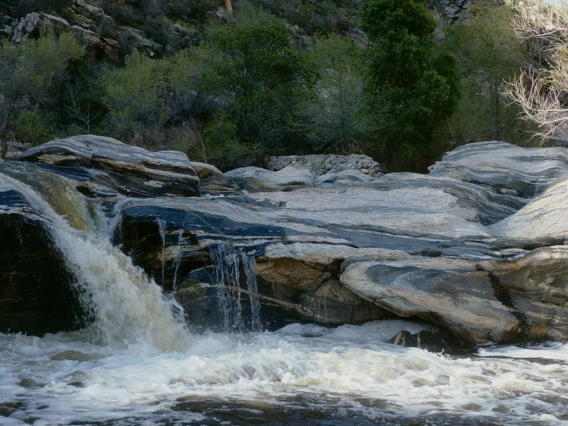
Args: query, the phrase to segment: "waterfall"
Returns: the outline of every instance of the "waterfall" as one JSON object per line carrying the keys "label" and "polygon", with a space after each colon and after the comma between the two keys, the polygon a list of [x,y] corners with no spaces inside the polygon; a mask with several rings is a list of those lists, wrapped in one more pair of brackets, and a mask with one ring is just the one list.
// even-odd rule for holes
{"label": "waterfall", "polygon": [[66,207],[74,212],[73,216],[62,217],[36,191],[26,184],[0,172],[0,190],[15,190],[21,193],[35,210],[47,220],[47,226],[73,277],[74,290],[82,306],[94,319],[85,331],[94,343],[118,347],[123,347],[133,343],[147,343],[161,350],[168,351],[183,350],[189,343],[189,335],[179,314],[181,308],[172,300],[166,298],[158,285],[139,268],[134,265],[131,259],[111,244],[109,240],[97,234],[95,221],[89,219],[85,199],[72,186],[62,179],[58,180],[57,185],[50,183],[34,183],[34,185],[50,185],[49,188],[41,188],[41,193],[59,196],[53,192],[63,192],[73,205]]}
{"label": "waterfall", "polygon": [[174,258],[174,275],[172,285],[172,289],[175,291],[178,285],[177,280],[178,271],[181,264],[182,258],[183,260],[182,249],[182,245],[183,229],[179,229],[178,234],[178,242],[175,255]]}
{"label": "waterfall", "polygon": [[[247,329],[254,331],[261,331],[262,327],[260,311],[260,305],[256,281],[254,257],[248,255],[242,251],[226,245],[211,246],[210,253],[215,272],[215,282],[217,286],[217,296],[219,312],[222,316],[224,332],[241,332]],[[249,312],[245,312],[243,306],[247,302],[250,306]]]}

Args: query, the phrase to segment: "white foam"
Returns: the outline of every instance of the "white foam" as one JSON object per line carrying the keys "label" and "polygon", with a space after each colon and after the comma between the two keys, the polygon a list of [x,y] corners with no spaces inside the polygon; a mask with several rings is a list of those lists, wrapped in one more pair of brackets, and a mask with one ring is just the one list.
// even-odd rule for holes
{"label": "white foam", "polygon": [[59,418],[69,422],[141,417],[149,419],[164,414],[173,420],[177,414],[168,409],[180,400],[211,400],[263,404],[285,405],[287,399],[301,397],[331,409],[339,406],[351,413],[373,418],[385,415],[419,417],[436,414],[490,419],[505,424],[533,421],[537,424],[561,424],[568,398],[568,366],[563,363],[545,364],[529,360],[475,356],[455,358],[387,344],[374,337],[385,335],[393,330],[394,324],[378,322],[361,326],[345,326],[334,329],[311,326],[291,325],[278,332],[251,333],[238,335],[212,334],[194,336],[191,346],[182,352],[159,352],[144,342],[125,348],[97,346],[81,338],[81,333],[49,335],[42,339],[23,336],[0,335],[0,402],[23,402],[24,406],[13,418],[36,417],[49,424]]}

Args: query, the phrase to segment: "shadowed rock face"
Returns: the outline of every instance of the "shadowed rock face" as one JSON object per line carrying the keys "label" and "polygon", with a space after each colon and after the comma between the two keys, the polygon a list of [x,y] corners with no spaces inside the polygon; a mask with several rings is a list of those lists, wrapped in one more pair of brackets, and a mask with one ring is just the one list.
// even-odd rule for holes
{"label": "shadowed rock face", "polygon": [[[72,329],[78,326],[77,317],[80,311],[71,290],[71,276],[50,235],[46,219],[33,210],[22,194],[14,190],[0,186],[0,332],[21,332],[35,335]],[[0,171],[6,163],[0,163]]]}

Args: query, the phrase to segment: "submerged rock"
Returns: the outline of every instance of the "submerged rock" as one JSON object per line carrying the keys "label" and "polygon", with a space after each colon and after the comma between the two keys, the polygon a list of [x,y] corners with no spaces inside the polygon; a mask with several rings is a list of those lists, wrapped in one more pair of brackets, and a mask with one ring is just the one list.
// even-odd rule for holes
{"label": "submerged rock", "polygon": [[473,349],[472,345],[466,343],[452,334],[438,327],[434,327],[428,330],[423,330],[414,334],[406,330],[401,330],[387,342],[404,347],[412,347],[426,350],[432,352],[457,354],[469,352]]}

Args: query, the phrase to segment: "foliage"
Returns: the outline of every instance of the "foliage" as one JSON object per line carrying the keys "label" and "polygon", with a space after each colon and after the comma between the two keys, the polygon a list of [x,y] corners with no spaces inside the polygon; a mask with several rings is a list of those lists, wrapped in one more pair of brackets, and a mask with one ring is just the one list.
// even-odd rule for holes
{"label": "foliage", "polygon": [[51,32],[44,32],[38,40],[28,40],[17,45],[0,45],[0,52],[0,104],[0,138],[3,144],[2,155],[5,156],[6,144],[6,132],[13,123],[14,117],[24,110],[36,110],[41,107],[45,107],[53,103],[57,97],[57,88],[63,81],[67,75],[67,69],[70,62],[80,58],[84,55],[84,48],[80,46],[73,36],[66,34],[57,37]]}
{"label": "foliage", "polygon": [[236,136],[240,143],[257,146],[262,150],[283,147],[296,105],[301,101],[310,77],[307,65],[299,52],[290,46],[291,31],[285,22],[263,11],[248,6],[235,11],[235,23],[211,28],[207,34],[207,43],[204,47],[210,56],[216,59],[214,64],[207,68],[201,78],[208,93],[221,98],[227,105],[227,112],[237,129]]}
{"label": "foliage", "polygon": [[539,127],[535,133],[543,144],[549,142],[568,144],[568,106],[566,100],[566,95],[568,88],[568,4],[563,0],[552,3],[536,0],[528,0],[518,5],[514,25],[515,31],[522,38],[534,64],[530,68],[523,70],[518,79],[510,83],[507,93],[522,110],[524,118]]}
{"label": "foliage", "polygon": [[74,0],[5,0],[2,2],[10,8],[11,15],[18,18],[22,17],[33,11],[44,11],[50,13],[57,13],[62,11],[62,9],[72,4]]}
{"label": "foliage", "polygon": [[504,94],[504,82],[515,77],[524,61],[524,56],[520,46],[519,40],[510,24],[514,14],[511,8],[502,4],[484,3],[470,6],[471,17],[467,23],[456,24],[445,29],[447,44],[458,57],[461,73],[461,82],[463,95],[454,114],[448,121],[447,131],[451,140],[450,146],[481,140],[503,140],[520,144],[526,144],[526,125],[516,118],[520,108],[510,105],[510,100]]}
{"label": "foliage", "polygon": [[373,137],[377,130],[379,117],[372,112],[370,95],[366,88],[367,84],[366,77],[360,58],[362,51],[350,39],[334,36],[318,40],[309,54],[312,65],[317,74],[317,80],[314,87],[314,95],[305,102],[303,111],[305,120],[302,124],[318,151],[351,153],[361,151]]}
{"label": "foliage", "polygon": [[439,47],[434,41],[434,32],[436,25],[431,13],[427,8],[425,0],[363,0],[360,8],[361,18],[361,26],[372,43],[369,53],[370,90],[381,95],[380,99],[381,105],[386,105],[388,121],[383,131],[383,143],[378,147],[392,167],[397,168],[410,165],[419,166],[419,160],[426,159],[434,130],[454,111],[459,95],[459,76],[455,58],[447,51]]}
{"label": "foliage", "polygon": [[28,143],[35,145],[46,142],[53,139],[52,119],[48,114],[36,108],[37,109],[31,110],[23,109],[19,111],[14,123],[14,131],[20,141],[24,143]]}
{"label": "foliage", "polygon": [[164,76],[167,63],[163,61],[155,61],[134,50],[132,55],[126,59],[124,67],[119,69],[110,69],[102,75],[100,83],[103,91],[103,101],[109,112],[106,124],[114,136],[147,147],[160,147],[163,142],[162,134],[160,130],[167,120],[165,105],[167,94],[167,82]]}
{"label": "foliage", "polygon": [[237,128],[230,119],[225,111],[220,109],[209,122],[204,132],[206,150],[208,154],[208,159],[211,163],[216,165],[220,170],[224,171],[240,167],[247,166],[255,162],[256,157],[260,155],[260,151],[258,147],[239,142],[237,138]]}
{"label": "foliage", "polygon": [[357,25],[358,16],[356,11],[360,1],[330,0],[317,1],[307,0],[290,0],[285,2],[277,0],[255,0],[255,2],[260,4],[272,12],[272,13],[285,19],[293,25],[297,26],[306,33],[311,35],[316,33],[325,34],[349,31]]}

